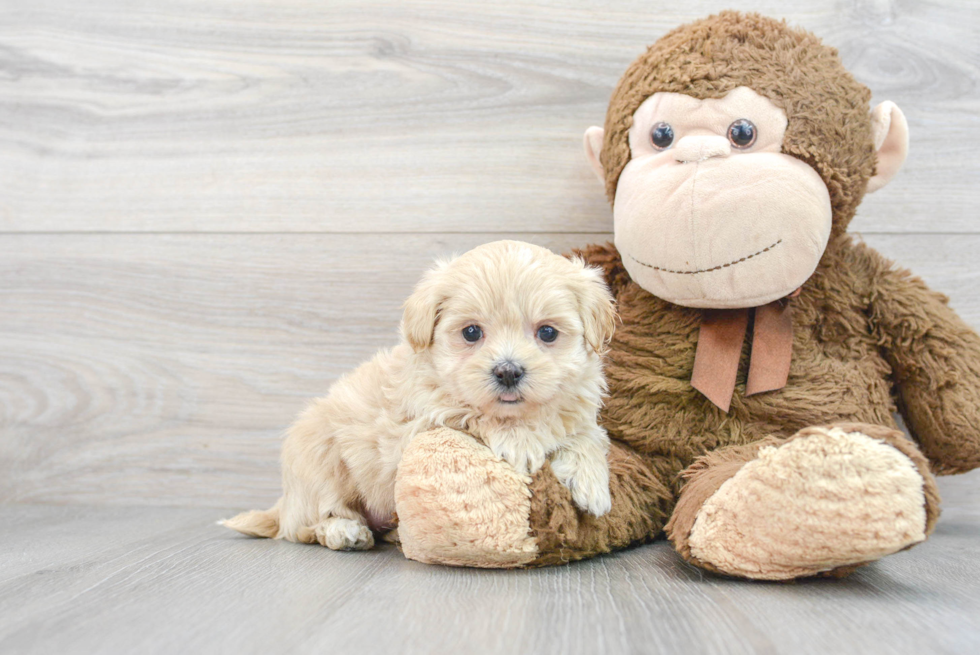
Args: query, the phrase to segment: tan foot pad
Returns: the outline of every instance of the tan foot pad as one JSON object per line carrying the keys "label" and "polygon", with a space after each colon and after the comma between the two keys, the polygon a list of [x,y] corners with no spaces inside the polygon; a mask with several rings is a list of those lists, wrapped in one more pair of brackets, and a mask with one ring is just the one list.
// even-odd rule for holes
{"label": "tan foot pad", "polygon": [[724,573],[752,578],[777,580],[807,576],[845,566],[872,561],[925,539],[926,516],[923,478],[912,461],[895,448],[859,432],[817,428],[780,446],[768,446],[716,491],[702,506],[689,536],[691,555]]}
{"label": "tan foot pad", "polygon": [[470,437],[454,430],[444,428],[430,431],[417,436],[406,450],[399,465],[396,487],[396,510],[399,521],[398,533],[404,556],[421,562],[487,568],[508,568],[520,566],[533,560],[537,554],[536,542],[529,534],[530,499],[529,480],[495,457],[490,450]]}

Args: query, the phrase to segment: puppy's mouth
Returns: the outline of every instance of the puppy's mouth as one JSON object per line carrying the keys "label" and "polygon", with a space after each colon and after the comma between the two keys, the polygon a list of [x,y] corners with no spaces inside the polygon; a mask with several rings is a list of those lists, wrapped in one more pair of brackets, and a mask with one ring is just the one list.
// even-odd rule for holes
{"label": "puppy's mouth", "polygon": [[521,404],[525,400],[516,392],[506,392],[498,395],[498,401],[503,404],[510,405]]}

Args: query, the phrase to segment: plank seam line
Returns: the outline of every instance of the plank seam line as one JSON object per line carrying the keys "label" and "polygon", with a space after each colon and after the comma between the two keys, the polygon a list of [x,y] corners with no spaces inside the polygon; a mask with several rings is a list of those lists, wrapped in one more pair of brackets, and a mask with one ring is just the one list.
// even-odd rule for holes
{"label": "plank seam line", "polygon": [[[531,231],[512,230],[500,231],[316,231],[133,231],[87,231],[83,230],[65,231],[0,231],[0,236],[288,236],[292,235],[301,236],[432,236],[450,235],[454,236],[505,235],[561,235],[565,236],[586,235],[613,235],[612,230],[586,231],[537,230]],[[969,236],[980,235],[980,231],[969,232],[965,231],[878,231],[862,230],[849,233],[853,236],[871,235],[876,236]]]}

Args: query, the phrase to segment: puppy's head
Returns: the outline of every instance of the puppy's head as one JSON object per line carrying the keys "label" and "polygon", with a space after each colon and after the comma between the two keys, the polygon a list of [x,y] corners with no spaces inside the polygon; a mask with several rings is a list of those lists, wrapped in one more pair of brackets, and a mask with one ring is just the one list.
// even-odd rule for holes
{"label": "puppy's head", "polygon": [[427,352],[443,385],[458,400],[485,413],[500,416],[519,415],[528,408],[558,402],[571,395],[597,396],[603,388],[599,355],[613,334],[615,315],[613,301],[600,271],[585,266],[581,260],[564,258],[541,247],[514,241],[499,241],[481,246],[451,261],[441,263],[426,274],[406,304],[402,327],[404,338],[418,353]]}

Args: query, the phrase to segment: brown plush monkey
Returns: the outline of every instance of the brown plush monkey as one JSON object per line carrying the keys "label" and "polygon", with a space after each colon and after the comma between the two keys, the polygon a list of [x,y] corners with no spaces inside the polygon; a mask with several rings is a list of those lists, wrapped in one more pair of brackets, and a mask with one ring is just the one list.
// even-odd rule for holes
{"label": "brown plush monkey", "polygon": [[[864,194],[881,188],[900,169],[908,146],[903,113],[890,102],[869,110],[870,93],[844,69],[835,51],[808,33],[764,17],[727,12],[675,29],[629,66],[612,97],[604,127],[586,132],[586,151],[614,206],[615,246],[592,246],[580,254],[605,271],[623,319],[609,350],[607,369],[611,395],[601,417],[614,443],[609,455],[613,510],[601,518],[580,514],[547,466],[528,482],[465,435],[445,429],[419,436],[402,460],[396,494],[404,554],[419,561],[490,567],[534,566],[568,562],[655,538],[665,531],[682,557],[706,569],[736,576],[774,580],[844,572],[925,540],[940,513],[933,473],[959,473],[980,466],[980,338],[949,309],[946,299],[844,232]],[[901,412],[915,443],[896,430],[895,409]]]}

